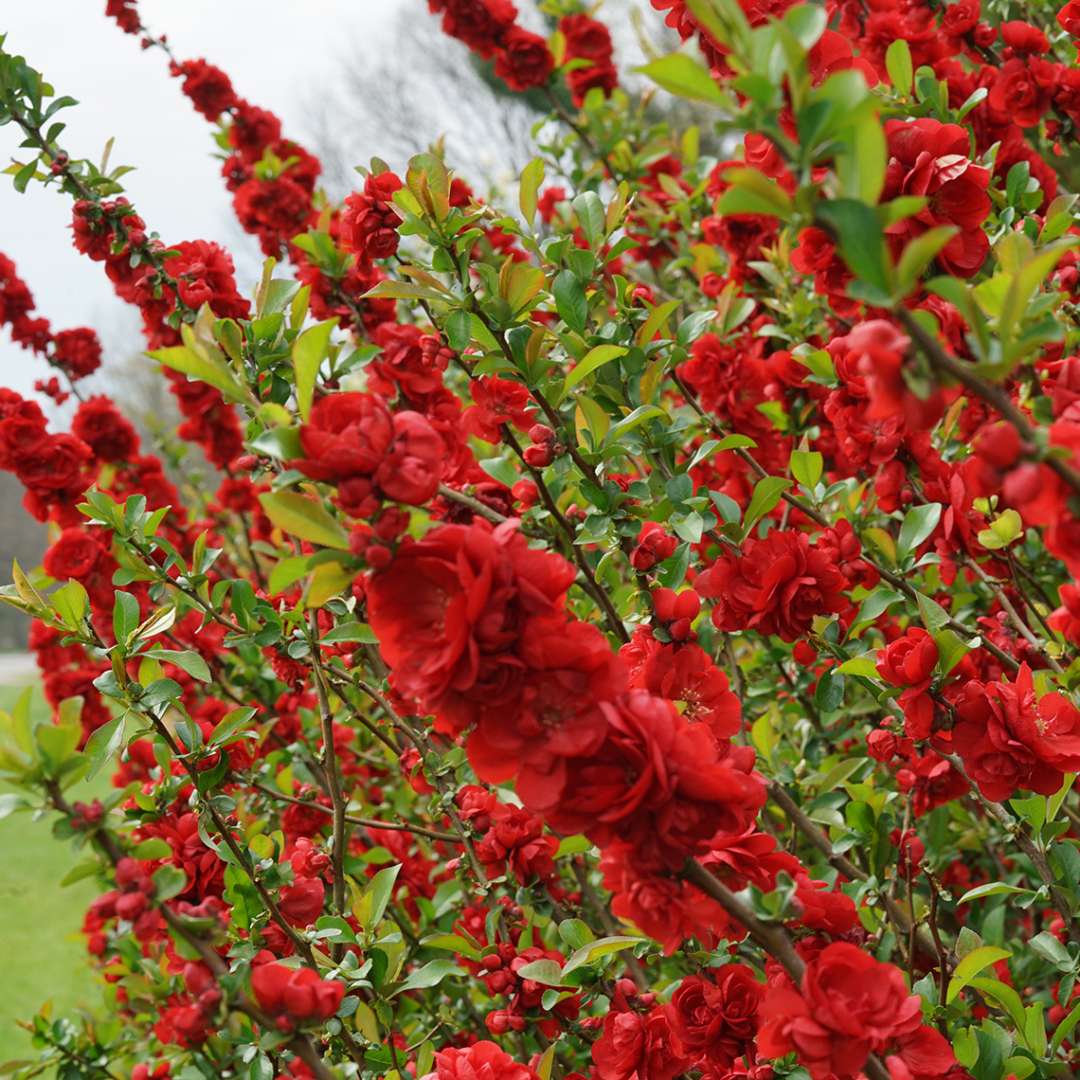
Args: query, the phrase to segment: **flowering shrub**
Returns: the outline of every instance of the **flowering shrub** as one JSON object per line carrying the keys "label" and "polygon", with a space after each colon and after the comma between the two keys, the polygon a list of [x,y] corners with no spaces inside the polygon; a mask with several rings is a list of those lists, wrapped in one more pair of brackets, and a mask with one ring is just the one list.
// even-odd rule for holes
{"label": "flowering shrub", "polygon": [[[1080,118],[1079,8],[1005,4],[650,0],[679,38],[635,73],[620,65],[608,30],[580,0],[544,0],[523,14],[508,0],[428,0],[445,33],[538,108],[537,151],[511,197],[483,198],[437,148],[392,167],[376,158],[340,206],[319,189],[320,163],[205,59],[181,60],[143,24],[134,0],[107,0],[106,15],[164,57],[180,91],[212,126],[238,220],[269,258],[253,297],[238,289],[230,254],[203,239],[166,244],[122,193],[123,168],[98,168],[64,144],[64,98],[19,56],[0,50],[0,103],[18,191],[40,184],[71,200],[73,242],[141,313],[148,347],[184,417],[178,432],[219,470],[219,488],[183,493],[113,402],[79,386],[106,361],[92,329],[52,330],[11,260],[0,255],[0,323],[45,365],[37,391],[74,410],[68,431],[15,391],[0,390],[0,464],[25,486],[25,510],[51,529],[42,568],[15,568],[1,598],[28,615],[52,722],[33,723],[26,697],[0,723],[3,810],[48,813],[79,855],[67,880],[93,876],[103,887],[82,925],[104,992],[100,1016],[29,1020],[42,1060],[5,1065],[11,1076],[151,1077],[706,1080],[1070,1077],[1080,1064],[1080,810],[1071,786],[1080,767],[1080,276],[1071,137]],[[108,769],[113,792],[88,804],[68,796],[72,783]],[[666,122],[670,95],[691,100],[699,126]]]}

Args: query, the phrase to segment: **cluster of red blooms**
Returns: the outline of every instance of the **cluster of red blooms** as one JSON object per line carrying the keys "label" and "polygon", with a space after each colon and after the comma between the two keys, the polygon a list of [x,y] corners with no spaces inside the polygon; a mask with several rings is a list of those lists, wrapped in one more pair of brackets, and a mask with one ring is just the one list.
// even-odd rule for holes
{"label": "cluster of red blooms", "polygon": [[[555,60],[545,39],[517,24],[517,10],[510,0],[428,0],[429,11],[440,16],[443,33],[462,41],[480,58],[494,61],[494,72],[512,91],[522,92],[547,85],[555,68]],[[583,13],[576,13],[562,17],[558,25],[563,38],[566,83],[575,104],[581,105],[589,89],[598,88],[607,96],[618,83],[618,75],[613,63],[613,49],[610,34],[605,25]]]}
{"label": "cluster of red blooms", "polygon": [[[158,240],[147,236],[146,225],[124,197],[98,202],[81,199],[75,203],[72,227],[75,248],[93,260],[101,262],[119,298],[140,308],[147,340],[151,347],[174,345],[181,340],[174,319],[207,303],[221,318],[246,318],[250,305],[236,290],[232,257],[216,243],[201,240],[181,242],[168,249]],[[212,463],[223,469],[242,451],[242,434],[236,416],[213,387],[190,382],[170,369],[171,390],[186,421],[180,431],[181,437],[201,445]]]}
{"label": "cluster of red blooms", "polygon": [[[820,678],[833,666],[806,640],[833,615],[844,636],[858,626],[859,598],[880,575],[849,520],[829,525],[782,506],[738,546],[695,543],[688,589],[649,588],[649,613],[616,653],[600,628],[570,610],[578,568],[559,554],[532,546],[519,519],[541,496],[534,480],[496,483],[481,469],[468,438],[506,445],[510,427],[529,435],[521,459],[538,476],[567,452],[562,433],[537,421],[530,390],[514,379],[486,373],[470,380],[467,404],[445,384],[457,356],[436,330],[399,322],[394,301],[361,298],[399,247],[398,174],[379,167],[339,208],[316,214],[319,161],[284,136],[278,118],[238,97],[224,71],[196,59],[171,66],[197,111],[222,127],[231,152],[223,170],[238,220],[268,254],[288,253],[320,319],[333,315],[378,347],[360,391],[319,384],[290,467],[320,485],[351,523],[350,552],[368,567],[351,589],[390,672],[391,702],[405,716],[430,716],[438,739],[460,742],[479,783],[454,791],[453,815],[469,825],[473,855],[494,891],[504,879],[560,904],[581,899],[561,883],[557,835],[583,834],[597,847],[611,911],[675,954],[690,939],[709,950],[745,937],[748,929],[682,873],[693,858],[730,891],[789,892],[784,918],[805,973],[795,980],[769,960],[764,981],[749,966],[730,962],[684,977],[666,1001],[627,978],[615,978],[606,1015],[581,1017],[588,993],[561,993],[552,1007],[526,965],[561,961],[506,895],[489,937],[486,906],[465,908],[460,932],[484,951],[464,964],[500,1002],[484,1016],[490,1034],[599,1030],[590,1051],[596,1080],[672,1080],[683,1073],[768,1080],[770,1059],[793,1054],[815,1080],[852,1080],[879,1054],[896,1080],[965,1076],[896,966],[874,960],[846,881],[819,881],[756,820],[767,795],[735,693],[694,632],[704,605],[717,632],[777,637]],[[1080,568],[1080,527],[1062,481],[1014,429],[975,401],[953,418],[971,453],[942,456],[928,433],[959,399],[958,391],[915,392],[911,339],[890,316],[848,295],[851,274],[828,232],[811,226],[797,236],[790,263],[821,310],[815,369],[768,334],[775,315],[759,303],[735,333],[698,335],[677,374],[721,427],[752,439],[755,459],[771,474],[785,474],[797,437],[775,419],[795,415],[821,458],[825,484],[858,478],[886,515],[935,502],[942,514],[910,556],[935,564],[943,588],[992,553],[979,541],[994,509],[1011,508],[1075,574]],[[854,68],[872,84],[886,78],[885,49],[901,37],[959,105],[979,89],[968,129],[927,117],[887,120],[884,200],[925,196],[925,206],[885,229],[894,260],[932,227],[956,228],[936,263],[954,278],[974,278],[988,257],[991,192],[1016,163],[1026,163],[1048,207],[1057,182],[1024,133],[1080,120],[1077,71],[1053,61],[1043,31],[1017,20],[996,29],[981,21],[978,0],[943,7],[827,4],[833,23],[809,55],[811,83]],[[975,787],[1000,802],[1025,789],[1051,795],[1080,767],[1080,712],[1063,693],[1037,694],[1031,668],[1045,665],[997,602],[979,623],[983,642],[948,670],[933,634],[884,615],[876,671],[895,693],[903,724],[886,719],[866,739],[869,756],[889,766],[917,818]],[[29,512],[57,527],[43,566],[49,577],[83,584],[99,641],[110,645],[117,557],[74,507],[96,480],[116,498],[142,493],[150,509],[172,506],[161,532],[186,558],[201,533],[215,546],[237,515],[257,546],[274,531],[260,509],[236,413],[210,385],[171,376],[185,421],[179,432],[229,473],[204,521],[189,520],[156,458],[141,455],[137,433],[105,397],[81,402],[68,433],[53,433],[37,404],[0,390],[0,464],[24,484]],[[84,923],[90,951],[106,963],[129,934],[170,985],[153,1030],[161,1045],[202,1046],[223,1021],[222,992],[210,967],[180,957],[161,910],[224,931],[232,898],[225,862],[206,841],[183,764],[161,765],[147,739],[130,744],[115,779],[133,816],[169,782],[174,796],[133,829],[156,857],[118,859],[113,890],[96,900]],[[200,763],[242,789],[244,770],[267,764],[292,792],[281,815],[276,921],[244,930],[254,1004],[284,1036],[327,1022],[341,1009],[347,986],[301,962],[292,931],[315,925],[336,879],[321,841],[332,819],[330,796],[294,781],[282,763],[319,707],[303,657],[272,644],[259,668],[258,720],[269,734],[256,749],[237,741]],[[639,203],[626,221],[631,245],[608,264],[605,285],[634,262],[660,272],[685,234],[696,254],[694,277],[704,297],[756,296],[763,264],[784,246],[775,218],[714,212],[735,168],[749,166],[790,194],[799,186],[771,140],[748,133],[738,158],[719,163],[698,186],[676,153],[654,155],[641,167]],[[176,346],[179,322],[207,304],[217,318],[247,318],[227,252],[204,240],[164,247],[123,198],[75,203],[74,242],[140,310],[151,346]],[[519,25],[510,0],[428,0],[446,33],[468,45],[515,92],[550,86],[557,62],[545,39]],[[88,329],[52,334],[8,260],[0,256],[0,324],[73,381],[98,367],[101,347]],[[94,681],[108,665],[41,625],[31,633],[51,706],[81,695],[84,737],[111,717]],[[454,871],[445,844],[430,853],[404,832],[372,826],[349,842],[351,858],[382,847],[400,867],[396,903],[416,915]],[[575,105],[617,87],[611,39],[604,24],[581,11],[560,18],[560,70]],[[1024,389],[1051,413],[1050,443],[1080,463],[1080,362],[1048,345]],[[538,1062],[518,1063],[493,1042],[458,1035],[422,1080],[538,1080]],[[757,475],[742,457],[724,452],[695,462],[693,484],[748,509]],[[329,735],[347,789],[378,804],[389,771],[358,752],[353,729],[331,721]],[[626,551],[637,576],[657,573],[681,547],[666,523],[645,520]],[[911,305],[938,321],[943,345],[960,361],[973,360],[960,311],[938,296],[920,295]],[[171,665],[194,726],[207,738],[230,708]],[[683,38],[697,36],[716,73],[726,73],[725,53],[679,0],[651,0]],[[217,668],[226,630],[190,616],[170,629],[175,640]],[[532,258],[510,232],[479,223],[473,254],[512,265]],[[1051,623],[1069,642],[1080,643],[1080,589],[1066,585]],[[908,829],[893,831],[898,875],[918,875],[923,843]],[[298,238],[319,229],[346,262],[335,278]],[[564,189],[547,188],[538,210],[553,232],[569,220]],[[418,750],[404,751],[398,765],[415,792],[432,793]],[[108,0],[107,11],[126,33],[144,32],[131,0]],[[751,25],[782,14],[794,0],[743,0]],[[1080,258],[1068,256],[1057,270],[1058,288],[1080,296]],[[183,875],[181,891],[159,903],[155,875],[164,868]],[[273,592],[253,581],[257,599],[298,605],[298,585]],[[698,198],[707,212],[689,226],[674,208]],[[77,827],[93,833],[104,812],[76,807]],[[127,586],[145,617],[156,606],[139,580]],[[453,179],[449,205],[476,206],[471,190]],[[211,582],[244,575],[226,551]],[[436,524],[420,536],[409,507],[425,507]],[[1058,19],[1069,33],[1080,29],[1075,0]],[[352,643],[323,646],[323,658],[351,657]],[[962,868],[946,868],[944,884],[965,889]],[[629,304],[652,305],[651,289],[636,285]],[[313,629],[329,632],[336,619],[316,609]],[[613,477],[624,493],[640,476]],[[503,800],[488,786],[513,782]]]}
{"label": "cluster of red blooms", "polygon": [[296,234],[303,232],[314,218],[313,197],[316,182],[322,167],[317,159],[296,143],[282,138],[280,120],[273,114],[242,99],[235,92],[227,73],[202,59],[171,63],[171,74],[182,79],[182,90],[200,114],[213,123],[228,113],[227,141],[232,150],[222,169],[228,188],[233,194],[234,211],[244,230],[258,237],[264,253],[277,256]]}
{"label": "cluster of red blooms", "polygon": [[[34,316],[35,305],[31,291],[17,275],[15,264],[0,253],[0,326],[8,326],[12,341],[44,357],[50,365],[62,372],[72,384],[94,373],[101,366],[102,348],[94,330],[84,327],[53,332],[48,319]],[[47,380],[37,380],[35,390],[46,394],[59,404],[67,400],[69,392],[62,387],[58,379],[54,377]]]}

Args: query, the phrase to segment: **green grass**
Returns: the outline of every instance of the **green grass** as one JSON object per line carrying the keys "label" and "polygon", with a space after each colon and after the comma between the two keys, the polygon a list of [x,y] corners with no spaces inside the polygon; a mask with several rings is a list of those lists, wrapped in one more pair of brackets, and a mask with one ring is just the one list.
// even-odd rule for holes
{"label": "green grass", "polygon": [[[0,952],[4,989],[0,996],[0,1061],[37,1055],[26,1031],[18,1027],[16,1021],[30,1019],[47,999],[52,1001],[54,1014],[69,1012],[81,1006],[95,1007],[101,997],[79,932],[84,912],[99,890],[90,878],[61,889],[59,883],[80,858],[68,842],[55,840],[50,832],[54,816],[34,821],[30,813],[18,812],[0,821]],[[67,797],[86,801],[108,789],[108,779],[100,776],[91,783],[81,782],[70,789]],[[0,687],[0,708],[9,708],[21,690],[17,687]],[[47,707],[35,688],[33,708],[43,716]]]}

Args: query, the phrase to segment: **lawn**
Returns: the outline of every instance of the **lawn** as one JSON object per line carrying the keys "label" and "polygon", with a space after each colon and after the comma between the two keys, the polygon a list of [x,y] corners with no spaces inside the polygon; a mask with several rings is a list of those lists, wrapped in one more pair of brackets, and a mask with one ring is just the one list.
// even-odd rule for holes
{"label": "lawn", "polygon": [[[100,997],[78,932],[85,909],[98,891],[92,880],[83,880],[61,890],[58,884],[79,858],[68,843],[52,838],[50,817],[34,821],[29,813],[21,812],[0,820],[0,856],[4,870],[0,877],[0,951],[5,967],[4,991],[0,996],[0,1062],[35,1054],[28,1035],[15,1021],[31,1017],[45,1001],[52,1000],[54,1012],[69,1011],[81,1005],[94,1006]],[[97,777],[91,784],[83,782],[70,789],[69,798],[87,800],[107,789],[107,778]],[[4,686],[0,688],[0,708],[10,707],[21,688]],[[35,689],[34,706],[43,713],[47,707]]]}

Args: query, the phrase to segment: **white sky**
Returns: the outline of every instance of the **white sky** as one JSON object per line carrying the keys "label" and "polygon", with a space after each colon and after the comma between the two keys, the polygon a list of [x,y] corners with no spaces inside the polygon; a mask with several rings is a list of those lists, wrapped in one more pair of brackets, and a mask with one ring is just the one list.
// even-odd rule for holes
{"label": "white sky", "polygon": [[[121,180],[142,217],[167,243],[196,238],[214,239],[235,251],[241,243],[249,246],[243,266],[255,265],[256,242],[239,233],[213,151],[211,127],[192,107],[168,73],[166,56],[158,50],[142,51],[136,38],[122,33],[104,14],[104,0],[39,0],[31,4],[2,4],[0,33],[7,33],[6,49],[21,54],[52,83],[58,94],[68,94],[80,102],[60,115],[69,124],[60,139],[72,155],[98,160],[108,138],[115,137],[110,163],[138,166]],[[346,58],[359,64],[392,44],[389,31],[394,14],[410,4],[427,18],[424,0],[140,0],[138,7],[147,27],[166,33],[179,59],[202,57],[226,70],[240,95],[282,117],[285,135],[310,146],[303,107]],[[115,296],[100,266],[77,253],[70,242],[70,199],[33,183],[22,196],[13,189],[10,176],[0,176],[0,250],[12,259],[35,296],[37,313],[50,319],[55,330],[84,324],[96,328],[107,348],[128,349],[136,342],[137,316]],[[0,384],[25,392],[48,371],[37,359],[12,344],[4,331],[0,331]],[[20,154],[14,125],[0,127],[0,160],[5,165]],[[355,58],[342,56],[350,42],[359,42]],[[252,283],[240,277],[242,293]]]}

